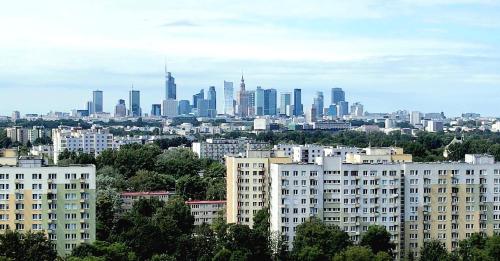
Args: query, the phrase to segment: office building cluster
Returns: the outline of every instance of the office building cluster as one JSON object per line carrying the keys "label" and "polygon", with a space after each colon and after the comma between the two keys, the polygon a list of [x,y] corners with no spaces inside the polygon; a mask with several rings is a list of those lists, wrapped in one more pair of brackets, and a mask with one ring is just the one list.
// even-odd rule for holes
{"label": "office building cluster", "polygon": [[348,233],[353,241],[358,242],[369,226],[375,224],[384,226],[391,235],[391,240],[396,246],[397,259],[403,259],[411,249],[420,249],[427,240],[436,239],[443,243],[448,250],[458,249],[458,241],[468,238],[473,233],[491,234],[500,232],[500,164],[490,155],[466,155],[463,162],[438,162],[434,163],[412,162],[412,155],[404,154],[401,148],[356,148],[286,145],[277,145],[272,151],[249,151],[244,155],[226,156],[227,178],[227,222],[251,225],[256,212],[264,207],[269,208],[271,232],[280,234],[292,249],[297,226],[311,217],[316,217],[328,224],[336,225]]}

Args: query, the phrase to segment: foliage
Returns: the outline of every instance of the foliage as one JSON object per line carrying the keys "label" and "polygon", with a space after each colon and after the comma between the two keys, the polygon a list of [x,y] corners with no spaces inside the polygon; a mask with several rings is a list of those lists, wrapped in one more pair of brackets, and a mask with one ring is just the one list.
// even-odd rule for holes
{"label": "foliage", "polygon": [[315,260],[330,260],[336,253],[340,252],[352,244],[347,233],[343,231],[337,226],[332,226],[324,224],[324,223],[316,218],[311,218],[311,219],[297,226],[295,238],[293,242],[293,246],[292,255],[300,260],[309,256],[314,256]]}
{"label": "foliage", "polygon": [[374,255],[372,251],[369,247],[361,246],[349,246],[343,251],[336,255],[333,259],[333,261],[369,261],[374,260]]}
{"label": "foliage", "polygon": [[128,247],[121,243],[111,243],[100,241],[96,241],[92,244],[82,244],[78,246],[72,250],[71,257],[82,258],[98,258],[104,260],[129,261],[133,261],[137,260],[135,253]]}
{"label": "foliage", "polygon": [[423,247],[421,248],[420,253],[420,260],[423,261],[439,261],[448,260],[450,256],[445,247],[444,244],[437,240],[430,240],[432,241],[425,242]]}
{"label": "foliage", "polygon": [[363,234],[360,241],[360,245],[369,247],[372,251],[376,254],[380,252],[386,252],[391,254],[395,248],[395,244],[391,242],[391,237],[390,233],[386,230],[384,226],[374,225],[369,227],[367,232]]}
{"label": "foliage", "polygon": [[128,188],[134,191],[171,191],[175,190],[175,179],[170,175],[161,174],[157,172],[153,171],[144,170],[140,170],[128,180]]}
{"label": "foliage", "polygon": [[0,234],[0,257],[7,259],[25,261],[34,261],[55,260],[57,256],[52,244],[43,233],[31,233],[33,232],[22,233],[15,231],[6,230],[4,234]]}
{"label": "foliage", "polygon": [[199,164],[199,160],[194,152],[189,149],[181,148],[176,148],[165,152],[158,156],[155,165],[157,171],[163,173],[171,175],[175,177],[176,179],[182,176],[196,176],[201,169],[202,166]]}

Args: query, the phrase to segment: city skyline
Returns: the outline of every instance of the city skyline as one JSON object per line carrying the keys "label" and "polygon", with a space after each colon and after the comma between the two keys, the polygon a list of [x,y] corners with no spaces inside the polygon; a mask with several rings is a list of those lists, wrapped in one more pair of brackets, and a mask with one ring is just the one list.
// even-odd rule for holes
{"label": "city skyline", "polygon": [[[448,115],[458,115],[464,112],[477,112],[487,116],[499,116],[497,110],[500,74],[496,68],[500,65],[499,20],[500,3],[479,0],[431,1],[392,2],[376,1],[323,2],[290,4],[289,12],[274,13],[285,3],[280,1],[249,3],[218,2],[214,3],[152,1],[147,3],[113,2],[99,6],[58,1],[32,4],[25,8],[14,2],[7,3],[1,12],[0,21],[4,29],[4,40],[0,45],[0,54],[3,58],[0,64],[0,115],[10,115],[13,110],[29,113],[45,113],[49,111],[66,111],[85,107],[90,91],[98,89],[104,92],[104,111],[112,112],[117,100],[127,98],[128,87],[132,84],[141,92],[141,102],[144,112],[149,112],[151,104],[161,103],[165,94],[164,57],[168,58],[168,69],[176,79],[178,100],[189,99],[199,89],[215,85],[218,101],[223,100],[223,80],[239,83],[240,72],[244,71],[247,89],[254,90],[258,85],[265,89],[276,89],[278,93],[300,88],[305,111],[309,108],[317,91],[327,94],[332,87],[343,88],[351,102],[360,101],[368,112],[388,112],[400,109],[436,112],[444,111]],[[217,112],[223,112],[223,102],[218,103]],[[7,29],[12,24],[16,24],[16,30]]]}

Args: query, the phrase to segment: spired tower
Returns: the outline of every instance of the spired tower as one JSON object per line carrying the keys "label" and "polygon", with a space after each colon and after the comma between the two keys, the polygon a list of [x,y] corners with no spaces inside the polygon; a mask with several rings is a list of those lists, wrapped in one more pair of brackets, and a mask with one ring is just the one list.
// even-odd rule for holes
{"label": "spired tower", "polygon": [[240,86],[240,89],[238,93],[238,115],[241,117],[247,117],[249,114],[249,95],[245,88],[246,87],[245,84],[243,74],[242,74]]}

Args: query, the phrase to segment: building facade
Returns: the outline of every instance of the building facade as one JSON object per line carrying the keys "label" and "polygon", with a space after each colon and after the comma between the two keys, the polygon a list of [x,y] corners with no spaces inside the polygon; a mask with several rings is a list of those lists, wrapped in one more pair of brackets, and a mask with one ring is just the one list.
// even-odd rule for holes
{"label": "building facade", "polygon": [[224,156],[229,155],[233,155],[241,153],[244,153],[247,149],[256,150],[264,149],[270,146],[269,143],[246,139],[247,138],[242,138],[238,139],[207,139],[203,142],[193,142],[192,147],[193,152],[197,154],[201,158],[207,158],[215,160],[222,162],[224,160]]}
{"label": "building facade", "polygon": [[226,200],[194,200],[192,201],[187,201],[186,203],[190,208],[191,214],[194,218],[194,225],[210,224],[214,223],[212,222],[219,217],[224,217],[224,212],[226,205]]}
{"label": "building facade", "polygon": [[129,107],[128,116],[135,117],[140,117],[142,113],[140,103],[140,91],[136,90],[130,90],[129,93]]}
{"label": "building facade", "polygon": [[223,85],[224,95],[224,114],[230,116],[234,116],[235,113],[234,108],[234,93],[233,82],[224,81]]}
{"label": "building facade", "polygon": [[64,256],[70,253],[77,246],[83,243],[89,244],[95,241],[96,219],[95,165],[83,165],[66,167],[42,166],[41,160],[31,159],[20,159],[18,166],[0,167],[0,233],[8,229],[24,232],[30,231],[37,232],[44,232],[53,243],[59,256]]}

